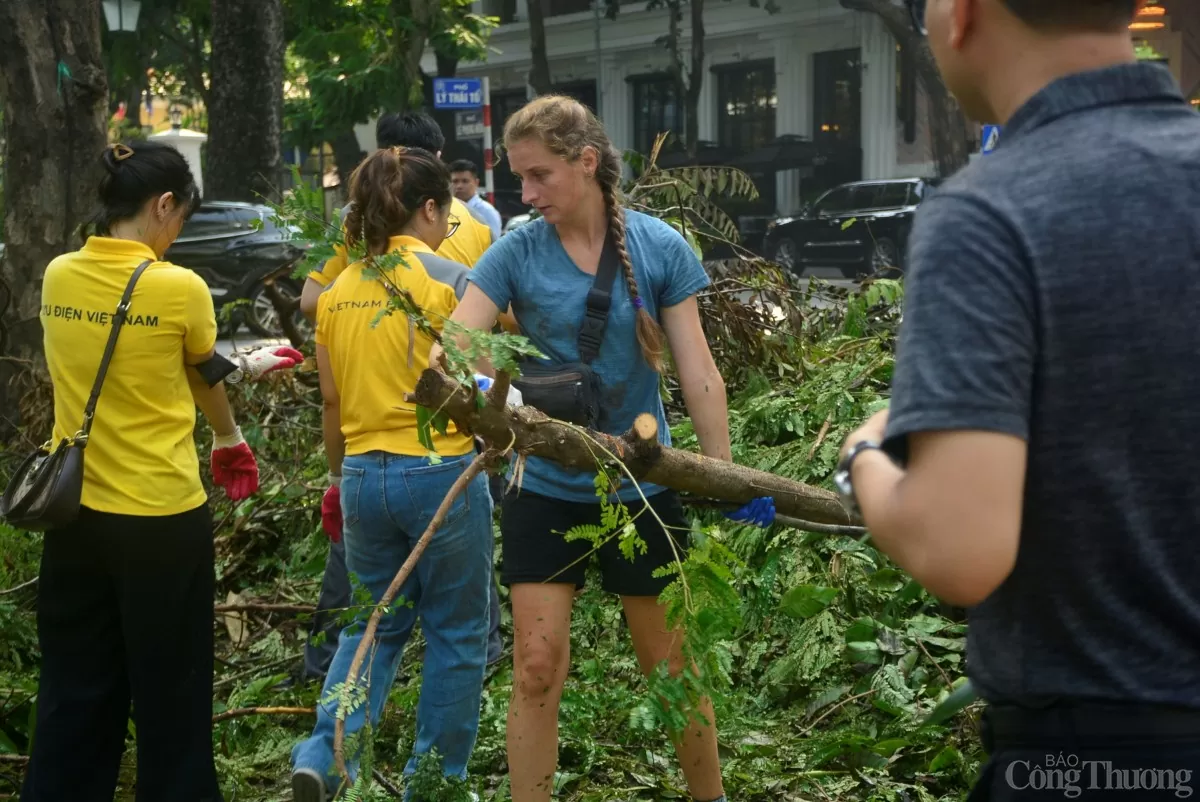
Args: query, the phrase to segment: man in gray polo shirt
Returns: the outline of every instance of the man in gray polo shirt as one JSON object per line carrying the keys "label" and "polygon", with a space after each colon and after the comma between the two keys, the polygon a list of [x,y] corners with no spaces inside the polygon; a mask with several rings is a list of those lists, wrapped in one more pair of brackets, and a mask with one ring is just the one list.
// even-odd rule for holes
{"label": "man in gray polo shirt", "polygon": [[973,119],[1003,125],[999,147],[946,182],[921,208],[914,227],[891,407],[847,439],[837,483],[849,502],[858,504],[878,546],[937,597],[970,609],[967,672],[989,705],[982,734],[991,757],[971,799],[1174,799],[1190,796],[1200,758],[1200,122],[1166,68],[1136,61],[1128,29],[1137,0],[928,0],[928,9],[916,11],[947,84]]}

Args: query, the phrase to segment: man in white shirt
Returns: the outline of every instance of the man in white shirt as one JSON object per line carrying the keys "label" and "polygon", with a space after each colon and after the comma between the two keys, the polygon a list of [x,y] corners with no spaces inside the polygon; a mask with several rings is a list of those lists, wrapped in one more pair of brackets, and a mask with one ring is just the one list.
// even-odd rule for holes
{"label": "man in white shirt", "polygon": [[496,208],[479,194],[479,176],[477,166],[467,159],[458,159],[450,165],[454,195],[467,206],[474,216],[489,227],[492,232],[493,241],[498,240],[502,233],[502,218]]}

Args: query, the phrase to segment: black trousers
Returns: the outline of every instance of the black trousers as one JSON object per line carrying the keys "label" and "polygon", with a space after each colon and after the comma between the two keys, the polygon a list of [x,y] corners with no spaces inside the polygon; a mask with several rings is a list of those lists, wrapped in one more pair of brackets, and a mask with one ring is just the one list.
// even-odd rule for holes
{"label": "black trousers", "polygon": [[42,665],[31,759],[20,798],[25,802],[112,802],[132,703],[137,745],[137,802],[222,802],[212,753],[213,633],[214,555],[211,516],[206,506],[182,514],[158,517],[118,515],[84,509],[73,525],[46,533],[41,564],[37,620]]}
{"label": "black trousers", "polygon": [[1200,783],[1200,710],[1151,706],[1068,702],[1041,709],[993,706],[986,709],[981,725],[983,744],[990,757],[967,802],[1050,802],[1056,800],[1135,800],[1139,802],[1189,798]]}

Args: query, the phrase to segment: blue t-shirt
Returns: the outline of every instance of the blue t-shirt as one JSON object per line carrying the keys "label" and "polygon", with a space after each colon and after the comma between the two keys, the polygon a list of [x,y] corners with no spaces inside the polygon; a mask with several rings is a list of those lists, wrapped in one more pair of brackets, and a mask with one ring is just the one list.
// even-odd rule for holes
{"label": "blue t-shirt", "polygon": [[[584,315],[586,296],[596,277],[580,270],[566,253],[554,227],[539,219],[507,234],[487,250],[468,276],[501,310],[512,307],[522,332],[554,365],[579,361],[577,338]],[[645,361],[636,337],[635,312],[623,275],[619,274],[612,288],[612,303],[600,352],[591,364],[601,382],[600,430],[613,435],[625,433],[640,413],[656,414],[660,441],[669,447],[670,436],[659,391],[660,376]],[[626,242],[639,291],[648,312],[658,320],[661,308],[676,305],[709,284],[708,276],[692,249],[678,232],[658,218],[626,210]],[[598,503],[594,487],[595,471],[578,471],[543,459],[528,457],[521,486],[524,491],[563,500]],[[639,498],[638,490],[626,477],[617,496],[626,503]],[[643,482],[640,489],[648,497],[666,488]]]}

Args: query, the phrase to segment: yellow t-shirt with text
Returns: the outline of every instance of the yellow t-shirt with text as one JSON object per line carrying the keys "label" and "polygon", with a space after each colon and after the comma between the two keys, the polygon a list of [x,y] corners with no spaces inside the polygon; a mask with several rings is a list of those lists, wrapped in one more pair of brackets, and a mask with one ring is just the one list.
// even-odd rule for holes
{"label": "yellow t-shirt with text", "polygon": [[[444,239],[436,252],[437,255],[470,268],[476,264],[491,243],[491,231],[486,224],[481,223],[460,200],[452,197],[451,214],[459,221],[459,226],[453,235]],[[347,267],[347,257],[345,251],[340,247],[335,250],[335,255],[325,262],[321,269],[310,272],[308,277],[324,287],[328,287]]]}
{"label": "yellow t-shirt with text", "polygon": [[[377,275],[364,274],[364,262],[355,262],[342,271],[335,282],[321,294],[317,309],[316,344],[326,350],[340,401],[340,422],[348,456],[375,451],[408,456],[425,456],[428,452],[419,440],[415,407],[404,395],[413,391],[427,364],[433,340],[395,310],[372,325],[388,305],[389,293]],[[400,235],[389,240],[390,250],[402,253],[406,263],[384,271],[393,286],[408,291],[437,331],[453,312],[466,286],[467,267],[439,256],[416,238]],[[434,450],[441,456],[460,456],[473,450],[473,440],[450,424],[446,436],[431,428]]]}
{"label": "yellow t-shirt with text", "polygon": [[[195,272],[166,262],[156,261],[139,278],[99,398],[84,461],[83,506],[102,512],[149,516],[173,515],[197,508],[206,502],[193,435],[197,411],[185,370],[185,355],[203,356],[214,349],[218,329],[210,290]],[[82,249],[55,258],[45,270],[40,311],[47,362],[54,389],[54,446],[78,431],[111,329],[112,318],[131,275],[139,264],[156,256],[148,246],[135,241],[91,236]]]}

